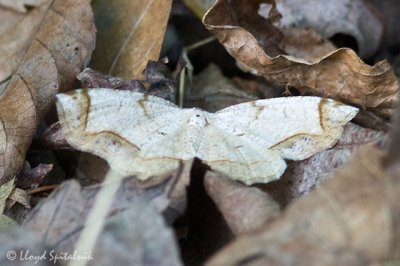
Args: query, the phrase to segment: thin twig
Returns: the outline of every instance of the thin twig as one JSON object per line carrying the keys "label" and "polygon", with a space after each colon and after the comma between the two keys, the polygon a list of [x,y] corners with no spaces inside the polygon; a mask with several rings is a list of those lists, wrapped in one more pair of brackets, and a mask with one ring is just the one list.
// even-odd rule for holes
{"label": "thin twig", "polygon": [[55,185],[46,185],[31,189],[26,190],[27,193],[29,194],[33,194],[47,191],[52,190],[58,187],[59,185],[57,184],[53,184]]}

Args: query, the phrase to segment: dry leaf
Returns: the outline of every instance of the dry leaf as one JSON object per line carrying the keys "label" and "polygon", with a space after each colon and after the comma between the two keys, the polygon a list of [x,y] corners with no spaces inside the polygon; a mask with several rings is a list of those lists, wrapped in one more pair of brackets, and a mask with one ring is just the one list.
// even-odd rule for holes
{"label": "dry leaf", "polygon": [[390,121],[378,116],[371,112],[363,110],[360,110],[356,117],[355,117],[353,121],[357,124],[363,127],[369,128],[375,130],[385,132],[389,132],[392,128]]}
{"label": "dry leaf", "polygon": [[185,90],[185,94],[184,107],[197,107],[210,112],[215,112],[229,106],[248,101],[259,99],[257,92],[240,90],[237,85],[224,76],[219,68],[215,64],[210,64],[207,68],[194,78],[192,86],[187,90]]}
{"label": "dry leaf", "polygon": [[[163,220],[146,199],[152,200],[156,196],[148,194],[141,190],[134,178],[129,178],[124,180],[117,193],[107,217],[106,224],[93,252],[93,259],[89,265],[109,265],[110,261],[123,261],[119,265],[147,265],[154,260],[154,265],[179,265],[180,261],[172,233],[165,225]],[[75,181],[69,181],[64,183],[46,199],[39,203],[24,223],[26,227],[40,234],[46,242],[58,251],[67,252],[73,252],[75,243],[82,231],[89,210],[92,206],[94,198],[100,187],[91,187],[83,188]]]}
{"label": "dry leaf", "polygon": [[12,219],[5,215],[3,213],[5,209],[6,205],[6,201],[9,197],[15,188],[15,178],[13,178],[8,181],[0,186],[0,227],[5,227],[9,225],[11,223],[13,223]]}
{"label": "dry leaf", "polygon": [[150,85],[147,91],[148,94],[166,99],[170,101],[175,101],[178,89],[177,77],[184,68],[186,63],[182,60],[179,60],[174,71],[172,73],[162,60],[158,61],[148,61],[145,71],[144,70],[145,81],[150,84]]}
{"label": "dry leaf", "polygon": [[281,97],[283,93],[283,89],[284,88],[275,86],[261,77],[255,76],[251,76],[251,78],[247,79],[239,77],[233,77],[232,80],[236,85],[238,85],[241,90],[243,90],[258,91],[262,96],[261,98],[267,99],[272,98]]}
{"label": "dry leaf", "polygon": [[280,214],[280,210],[279,206],[269,195],[254,187],[248,187],[242,184],[209,171],[206,174],[204,178],[204,185],[207,192],[222,213],[227,223],[234,234],[241,234],[253,231],[275,218]]}
{"label": "dry leaf", "polygon": [[297,58],[305,58],[309,61],[319,60],[320,58],[333,51],[337,49],[331,42],[324,38],[313,29],[311,28],[289,28],[287,29],[281,29],[282,34],[283,32],[283,37],[279,46],[285,53]]}
{"label": "dry leaf", "polygon": [[[81,82],[83,88],[110,88],[120,90],[128,90],[134,92],[140,92],[163,98],[169,100],[174,101],[175,99],[178,86],[176,79],[183,67],[182,65],[178,64],[177,69],[172,73],[164,63],[160,61],[148,61],[144,73],[144,80],[126,80],[109,75],[107,75],[89,68],[84,69],[77,77]],[[146,85],[149,85],[146,90]]]}
{"label": "dry leaf", "polygon": [[31,208],[30,201],[30,195],[25,191],[21,189],[17,188],[15,188],[9,196],[7,204],[7,208],[9,209],[17,202],[29,209]]}
{"label": "dry leaf", "polygon": [[101,183],[104,179],[107,173],[110,169],[106,161],[99,157],[89,153],[83,153],[79,154],[79,158],[78,158],[74,176],[78,179],[81,184],[96,184]]}
{"label": "dry leaf", "polygon": [[89,68],[85,68],[76,78],[81,81],[82,88],[99,88],[97,87],[105,88],[109,88],[121,90],[129,90],[135,92],[145,92],[146,90],[142,83],[137,80],[126,80],[109,75],[106,75],[98,71]]}
{"label": "dry leaf", "polygon": [[[30,42],[44,18],[52,1],[41,1],[45,3],[31,10],[28,14],[18,13],[24,8],[20,1],[2,1],[0,4],[0,79],[0,83],[7,79],[14,73],[21,62],[30,44]],[[17,10],[15,11],[7,9],[12,7]],[[2,5],[8,8],[2,8]]]}
{"label": "dry leaf", "polygon": [[8,181],[1,186],[0,187],[0,213],[3,213],[5,209],[6,203],[6,199],[8,198],[15,188],[15,178],[13,178]]}
{"label": "dry leaf", "polygon": [[127,0],[110,1],[100,0],[95,0],[93,4],[96,20],[96,24],[99,31],[97,37],[97,45],[91,63],[91,67],[102,72],[127,79],[143,79],[142,73],[146,65],[149,60],[158,60],[168,19],[172,1],[168,0],[159,1],[157,0],[137,0],[133,1]]}
{"label": "dry leaf", "polygon": [[118,91],[106,89],[92,89],[90,90],[78,90],[72,93],[58,95],[57,108],[66,139],[74,148],[95,154],[107,160],[111,168],[122,176],[137,175],[140,180],[146,180],[150,178],[167,176],[176,170],[181,160],[189,160],[195,157],[199,158],[213,169],[230,177],[248,184],[260,182],[265,183],[280,177],[286,168],[286,164],[283,158],[294,160],[302,160],[334,145],[342,133],[342,127],[356,115],[357,109],[334,101],[315,97],[298,97],[261,100],[231,106],[216,113],[210,113],[197,109],[182,109],[167,101],[157,97],[126,91]]}
{"label": "dry leaf", "polygon": [[400,183],[384,174],[380,164],[383,152],[371,147],[363,147],[348,165],[332,179],[324,183],[309,195],[289,206],[280,218],[269,224],[260,232],[242,237],[227,247],[209,261],[208,265],[234,265],[244,262],[240,265],[308,265],[364,265],[375,262],[380,262],[395,258],[399,254],[398,245],[399,234],[398,225],[399,216],[398,205],[400,190]]}
{"label": "dry leaf", "polygon": [[397,78],[388,63],[383,61],[371,66],[364,64],[353,50],[341,48],[315,60],[287,55],[279,48],[283,38],[281,31],[272,24],[276,19],[277,12],[274,8],[274,2],[270,1],[272,7],[269,19],[264,19],[257,15],[261,0],[244,1],[238,1],[218,0],[206,14],[203,20],[204,25],[217,37],[231,55],[241,63],[257,72],[268,80],[283,86],[292,86],[304,93],[310,93],[323,96],[358,105],[364,108],[369,109],[382,116],[389,117],[398,101],[397,91],[399,86]]}
{"label": "dry leaf", "polygon": [[[77,181],[71,180],[63,183],[48,197],[40,202],[35,207],[26,219],[25,226],[30,228],[40,233],[45,236],[44,240],[50,244],[57,244],[61,247],[67,247],[72,248],[74,243],[83,227],[88,211],[92,206],[94,197],[98,192],[101,186],[93,186],[82,188]],[[133,205],[144,192],[137,187],[135,180],[131,178],[127,178],[123,182],[113,201],[112,207],[108,212],[110,216],[127,209]]]}
{"label": "dry leaf", "polygon": [[68,144],[62,131],[61,126],[59,122],[58,122],[51,124],[43,133],[40,137],[40,138],[36,140],[35,144],[36,144],[40,147],[55,149],[60,150],[62,149],[69,150],[71,149],[70,145]]}
{"label": "dry leaf", "polygon": [[[110,209],[112,201],[120,185],[119,174],[115,172],[111,169],[103,181],[103,185],[96,196],[92,207],[85,222],[86,225],[81,234],[75,248],[80,252],[87,253],[91,251],[95,245],[97,239],[100,234],[107,215]],[[177,176],[172,180],[176,180],[166,187],[173,188],[171,189],[166,189],[167,195],[163,192],[161,196],[154,195],[152,192],[156,191],[160,191],[159,186],[155,189],[151,188],[151,192],[147,190],[148,195],[155,197],[152,201],[160,210],[165,210],[164,215],[165,213],[167,221],[172,222],[176,217],[176,212],[182,212],[181,207],[186,208],[185,192],[188,181],[190,168],[183,171],[177,170]],[[171,209],[175,212],[170,212],[169,209]],[[182,178],[180,173],[184,173]],[[166,209],[167,206],[173,208]],[[97,228],[96,230],[92,230],[92,228]],[[124,188],[126,185],[122,184]]]}
{"label": "dry leaf", "polygon": [[[181,216],[185,213],[187,206],[187,190],[190,183],[191,171],[194,159],[189,161],[184,162],[182,167],[177,171],[171,179],[171,184],[168,185],[164,193],[160,194],[166,196],[161,196],[154,200],[152,200],[152,204],[156,206],[158,210],[162,211],[163,215],[165,219],[168,223],[172,223],[177,218]],[[150,195],[150,191],[154,191],[156,187],[151,187],[146,191]],[[168,203],[167,204],[162,204],[163,201]],[[159,188],[156,189],[159,190]]]}
{"label": "dry leaf", "polygon": [[3,226],[8,225],[11,218],[10,218],[3,214],[4,210],[5,211],[7,203],[6,200],[8,199],[15,189],[15,178],[13,178],[8,181],[0,186],[0,215],[1,213],[0,220],[0,225]]}
{"label": "dry leaf", "polygon": [[205,190],[203,184],[204,178],[207,168],[196,159],[192,169],[191,183],[188,189],[188,207],[184,216],[175,223],[178,227],[184,230],[185,234],[180,240],[180,245],[182,257],[185,265],[203,265],[206,260],[218,250],[234,239],[234,236],[222,215],[215,204]]}
{"label": "dry leaf", "polygon": [[316,188],[320,183],[333,177],[336,171],[345,165],[348,161],[358,150],[362,146],[368,144],[373,144],[382,146],[386,136],[381,132],[362,128],[349,122],[344,128],[343,134],[335,146],[328,150],[319,153],[303,161],[297,162],[288,162],[288,169],[280,180],[262,186],[262,189],[270,195],[282,205],[286,206]]}
{"label": "dry leaf", "polygon": [[[146,182],[142,182],[139,184],[135,184],[139,187],[136,189],[146,194],[146,198],[150,200],[152,205],[161,213],[162,213],[166,222],[172,224],[175,220],[177,218],[184,214],[187,205],[186,192],[190,182],[190,174],[193,161],[187,161],[180,166],[174,174],[169,178],[160,183]],[[84,153],[85,156],[81,156],[79,162],[77,172],[80,183],[89,183],[93,184],[94,182],[98,183],[102,182],[109,169],[108,164],[99,157],[90,154]],[[86,164],[92,164],[84,168],[85,164]],[[90,179],[89,182],[84,179]]]}
{"label": "dry leaf", "polygon": [[90,261],[89,265],[102,265],[104,266],[115,265],[148,266],[146,265],[175,266],[182,265],[172,229],[166,227],[165,223],[161,216],[149,205],[142,201],[138,201],[129,209],[109,219],[104,229],[104,233],[100,238],[93,253],[94,260]]}
{"label": "dry leaf", "polygon": [[[21,168],[24,162],[26,152],[30,144],[38,123],[53,103],[55,93],[71,88],[77,74],[89,60],[94,44],[95,32],[92,13],[89,2],[85,0],[73,0],[69,1],[53,0],[40,7],[39,22],[29,22],[37,25],[37,30],[29,29],[30,37],[25,40],[23,55],[24,59],[20,62],[11,79],[0,84],[1,93],[0,112],[1,129],[0,134],[0,183],[15,175]],[[19,31],[14,26],[13,33],[20,35],[24,34],[24,31]],[[22,42],[18,38],[18,43]]]}
{"label": "dry leaf", "polygon": [[[371,7],[361,0],[344,0],[334,1],[324,0],[326,1],[316,0],[312,1],[306,0],[276,0],[276,8],[283,18],[273,24],[281,29],[293,28],[295,30],[299,27],[311,27],[327,38],[331,38],[338,34],[351,36],[356,39],[359,49],[361,57],[368,57],[374,54],[379,47],[383,33],[383,25],[376,15],[376,11],[371,9]],[[258,14],[268,19],[269,14],[265,12],[271,9],[270,4],[265,3],[260,5],[260,9]]]}
{"label": "dry leaf", "polygon": [[31,189],[36,188],[45,181],[45,179],[49,174],[53,168],[53,164],[40,164],[38,165],[32,169],[28,166],[28,168],[23,170],[17,177],[17,187],[21,188],[22,189]]}

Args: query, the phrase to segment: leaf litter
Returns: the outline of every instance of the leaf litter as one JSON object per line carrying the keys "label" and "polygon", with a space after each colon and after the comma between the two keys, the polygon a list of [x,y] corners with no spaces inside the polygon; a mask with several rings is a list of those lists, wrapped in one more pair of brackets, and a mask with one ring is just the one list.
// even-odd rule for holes
{"label": "leaf litter", "polygon": [[[265,19],[257,15],[259,5],[262,1],[248,1],[244,2],[236,1],[218,0],[203,18],[203,23],[221,42],[230,54],[242,64],[254,70],[257,74],[262,75],[268,80],[281,85],[293,87],[304,93],[308,93],[325,96],[356,105],[374,112],[385,117],[389,117],[398,103],[398,80],[388,62],[382,61],[370,66],[364,63],[352,49],[342,48],[328,52],[322,56],[315,58],[299,57],[288,54],[280,47],[284,37],[282,32],[273,23],[278,11],[272,4],[272,9],[269,13],[271,17]],[[306,45],[304,49],[310,49]]]}
{"label": "leaf litter", "polygon": [[[208,1],[188,0],[184,3],[198,16],[205,13],[204,24],[236,60],[232,60],[217,42],[201,42],[208,35],[198,19],[179,1],[154,2],[138,1],[130,6],[122,0],[108,5],[96,0],[95,9],[99,45],[92,59],[91,67],[78,74],[88,64],[94,44],[93,19],[88,5],[75,6],[62,17],[80,29],[80,48],[68,41],[72,50],[48,47],[54,58],[56,69],[48,72],[50,64],[27,71],[23,67],[31,56],[37,56],[32,44],[51,35],[51,31],[41,32],[49,16],[46,12],[36,17],[40,23],[29,22],[34,14],[58,7],[58,1],[19,1],[12,4],[1,2],[0,49],[5,49],[0,59],[3,99],[11,99],[3,104],[9,119],[23,107],[31,113],[31,128],[28,135],[18,129],[8,134],[3,146],[18,147],[22,152],[5,155],[11,165],[0,189],[18,176],[12,192],[4,194],[5,214],[17,221],[7,219],[5,223],[22,223],[22,227],[8,227],[1,233],[0,244],[6,249],[30,249],[40,251],[54,249],[58,252],[93,251],[94,259],[73,265],[204,265],[286,265],[355,265],[397,263],[397,185],[398,168],[396,146],[399,125],[388,125],[397,105],[398,80],[386,59],[395,63],[396,51],[392,49],[396,36],[389,37],[381,32],[395,32],[389,18],[379,16],[391,4],[373,6],[367,1],[341,1],[333,5],[319,1],[304,3],[300,1],[218,1],[212,6]],[[258,183],[261,179],[248,179],[255,173],[265,174],[272,164],[242,164],[239,168],[219,167],[211,160],[203,160],[211,155],[216,160],[226,157],[243,160],[242,156],[236,156],[237,138],[226,141],[226,129],[252,136],[249,140],[270,139],[277,141],[280,131],[288,135],[277,147],[267,146],[282,157],[301,161],[287,161],[288,167],[279,181],[250,187],[242,183]],[[65,130],[62,115],[60,125],[49,111],[56,93],[77,89],[75,76],[80,80],[91,103],[85,112],[84,101],[76,101],[80,113],[70,112],[69,123],[80,126],[84,116],[91,113],[95,120],[85,119],[95,133],[84,136],[93,142],[71,143],[71,130]],[[238,109],[231,119],[218,121],[226,124],[218,134],[203,134],[201,141],[193,141],[187,146],[181,144],[195,136],[193,127],[206,131],[198,119],[178,123],[187,110],[176,107],[173,102],[184,96],[185,107],[199,107],[210,112]],[[299,112],[299,103],[309,95],[323,96],[322,102],[353,110],[347,103],[362,109],[352,123],[346,123],[354,114],[343,121],[339,127],[328,127],[336,118],[314,107],[307,112]],[[47,101],[32,94],[35,101],[24,101],[23,91],[8,87],[19,77],[27,77],[27,84],[55,84]],[[155,100],[176,111],[166,124],[165,114],[146,114],[137,101],[127,104],[132,110],[122,112],[111,102],[121,103],[139,94],[145,107]],[[221,148],[174,158],[174,166],[154,165],[154,155],[178,154],[190,147],[200,147],[209,142]],[[141,149],[131,160],[125,154],[112,156],[127,147],[123,140],[133,140],[126,121],[144,121],[137,131],[134,143]],[[258,116],[245,116],[255,110],[251,103],[264,103],[267,108],[275,101],[288,102],[274,112],[264,112],[274,118],[257,123]],[[184,74],[179,58],[184,44],[197,48],[188,55],[193,66],[194,80]],[[152,135],[175,124],[180,125],[166,138],[162,138],[149,150],[140,144],[153,139]],[[112,184],[107,176],[122,165],[133,168],[132,172],[114,175]],[[308,141],[330,143],[310,152]],[[119,135],[104,144],[103,132],[113,133],[116,129]],[[201,112],[206,121],[215,119],[219,114]],[[106,159],[75,152],[88,148],[91,153],[100,155]],[[290,133],[290,127],[301,128],[302,138]],[[97,97],[97,88],[108,88],[106,96]],[[153,173],[145,182],[140,172],[144,169]],[[148,167],[135,163],[138,154],[144,158]],[[65,41],[65,34],[60,34],[49,44]],[[264,145],[253,145],[250,154],[259,152]],[[238,132],[236,124],[242,120],[248,124]],[[136,59],[122,53],[129,46]],[[15,132],[22,133],[21,141],[10,138]],[[21,34],[11,31],[18,20]],[[117,20],[125,25],[119,31],[115,30]],[[110,13],[98,13],[113,4]],[[96,114],[93,102],[104,110]],[[314,135],[315,128],[324,133],[323,137]],[[160,49],[164,34],[167,48]],[[78,98],[79,90],[66,95]],[[36,128],[40,128],[29,150]],[[73,140],[81,138],[83,134],[75,133]],[[24,235],[28,236],[25,242],[17,242]],[[124,35],[124,27],[134,34]],[[32,85],[38,91],[47,87]],[[122,51],[118,57],[112,47]],[[187,37],[195,28],[198,34]],[[373,67],[362,62],[377,62]],[[13,97],[19,98],[12,108]],[[256,100],[263,96],[272,100]],[[246,168],[245,174],[235,171]],[[184,85],[186,94],[180,96]],[[85,15],[76,21],[77,14]],[[107,15],[110,28],[106,29]],[[203,44],[193,45],[193,40]],[[47,193],[58,186],[52,194]]]}
{"label": "leaf litter", "polygon": [[[13,20],[16,26],[22,26],[24,31],[28,30],[29,34],[21,32],[12,25],[6,30],[26,39],[18,40],[6,39],[6,44],[11,46],[14,41],[20,46],[18,50],[19,56],[12,58],[17,61],[14,67],[4,74],[0,86],[2,92],[0,116],[1,125],[0,140],[0,183],[3,183],[20,171],[23,165],[26,152],[36,131],[39,121],[43,118],[54,102],[55,94],[59,92],[70,88],[74,82],[75,77],[89,60],[94,46],[95,31],[91,9],[88,1],[75,1],[68,3],[61,1],[47,1],[21,18],[30,28],[26,27],[17,20]],[[2,58],[8,61],[6,53],[2,53]],[[12,14],[21,17],[19,13]],[[4,36],[11,36],[3,32]],[[39,12],[31,18],[32,14]]]}

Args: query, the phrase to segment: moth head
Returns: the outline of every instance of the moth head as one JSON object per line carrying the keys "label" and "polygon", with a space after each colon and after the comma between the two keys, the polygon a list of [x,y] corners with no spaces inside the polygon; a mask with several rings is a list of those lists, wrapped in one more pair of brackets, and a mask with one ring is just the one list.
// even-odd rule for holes
{"label": "moth head", "polygon": [[192,127],[199,128],[204,128],[208,123],[208,121],[206,117],[205,112],[199,109],[195,108],[194,108],[192,113],[189,118],[188,125]]}

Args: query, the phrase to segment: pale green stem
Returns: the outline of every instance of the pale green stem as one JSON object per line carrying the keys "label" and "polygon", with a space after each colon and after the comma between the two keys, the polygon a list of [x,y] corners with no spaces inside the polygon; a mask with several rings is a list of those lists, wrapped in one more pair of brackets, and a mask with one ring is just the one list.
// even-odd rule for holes
{"label": "pale green stem", "polygon": [[[122,179],[120,174],[110,169],[105,178],[96,196],[91,209],[90,210],[83,229],[75,249],[78,255],[85,256],[91,253],[93,254],[94,247],[97,240],[105,223],[107,214],[112,204],[114,196],[116,193],[120,185]],[[68,266],[85,266],[89,261],[87,260],[70,260]]]}

